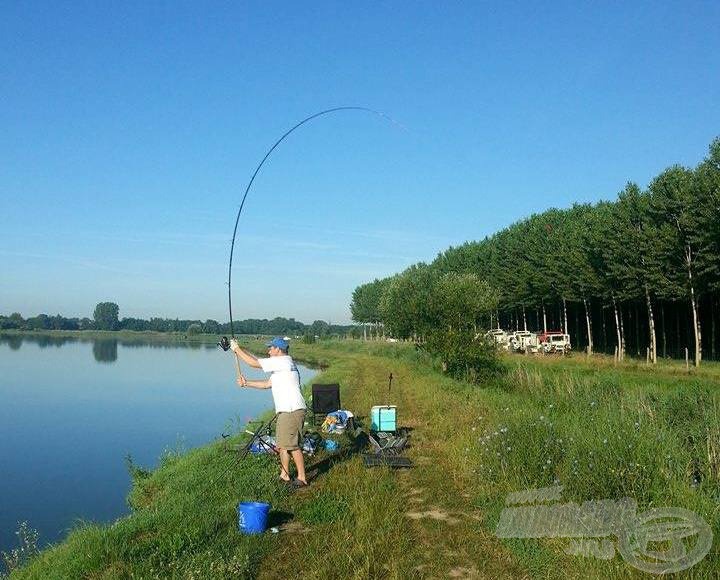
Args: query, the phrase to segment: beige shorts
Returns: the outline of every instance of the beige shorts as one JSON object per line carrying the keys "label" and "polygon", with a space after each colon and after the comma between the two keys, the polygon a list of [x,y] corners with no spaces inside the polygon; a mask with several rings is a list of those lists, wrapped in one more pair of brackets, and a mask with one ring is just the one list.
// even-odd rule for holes
{"label": "beige shorts", "polygon": [[300,409],[292,412],[282,412],[278,413],[276,432],[276,445],[281,449],[289,451],[295,450],[301,447],[304,422],[306,409]]}

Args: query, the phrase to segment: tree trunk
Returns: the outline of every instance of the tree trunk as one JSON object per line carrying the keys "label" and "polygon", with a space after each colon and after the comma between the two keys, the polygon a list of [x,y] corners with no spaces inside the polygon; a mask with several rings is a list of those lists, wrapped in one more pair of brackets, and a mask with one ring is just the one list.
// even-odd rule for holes
{"label": "tree trunk", "polygon": [[694,363],[697,368],[699,366],[702,358],[701,332],[700,321],[698,317],[698,305],[695,296],[694,288],[691,283],[690,288],[690,295],[693,315],[693,319],[695,343],[695,359]]}
{"label": "tree trunk", "polygon": [[701,330],[700,321],[698,317],[698,306],[693,283],[692,268],[692,250],[690,246],[686,244],[686,261],[688,274],[688,278],[690,290],[690,299],[692,307],[694,328],[693,328],[695,339],[695,367],[699,366],[702,358]]}
{"label": "tree trunk", "polygon": [[619,313],[620,328],[621,344],[620,352],[622,353],[621,360],[624,360],[624,357],[626,349],[626,345],[624,329],[624,324],[623,317],[622,306],[620,306]]}
{"label": "tree trunk", "polygon": [[653,364],[657,363],[657,350],[654,316],[648,287],[646,283],[645,288],[645,294],[648,313],[649,329],[650,351],[650,360]]}
{"label": "tree trunk", "polygon": [[606,309],[603,305],[601,312],[602,330],[603,343],[602,348],[603,348],[603,352],[607,352],[607,340],[606,317]]}
{"label": "tree trunk", "polygon": [[366,341],[367,341],[367,327],[366,323],[363,322],[363,340]]}
{"label": "tree trunk", "polygon": [[542,305],[543,323],[543,331],[546,332],[547,332],[547,321],[546,310],[543,301]]}
{"label": "tree trunk", "polygon": [[563,305],[563,333],[568,333],[567,311],[566,300],[565,298],[562,299]]}
{"label": "tree trunk", "polygon": [[525,307],[523,304],[522,309],[523,321],[523,325],[524,331],[527,331],[527,323]]}
{"label": "tree trunk", "polygon": [[616,327],[616,331],[618,351],[618,360],[623,360],[624,354],[624,343],[622,339],[622,330],[620,316],[619,318],[617,303],[613,293],[612,298]]}
{"label": "tree trunk", "polygon": [[583,301],[585,308],[586,321],[588,337],[588,354],[592,356],[593,350],[592,330],[591,319],[587,299],[583,298]]}

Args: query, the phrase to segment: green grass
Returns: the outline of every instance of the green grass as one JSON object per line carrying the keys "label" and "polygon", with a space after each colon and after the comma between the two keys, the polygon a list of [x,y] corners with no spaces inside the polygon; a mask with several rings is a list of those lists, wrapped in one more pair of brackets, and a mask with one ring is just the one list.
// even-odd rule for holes
{"label": "green grass", "polygon": [[[398,403],[401,423],[413,427],[409,456],[417,466],[406,472],[364,468],[357,456],[342,457],[307,490],[291,495],[275,481],[278,467],[266,458],[255,458],[221,477],[231,457],[218,443],[183,454],[169,454],[153,474],[138,474],[129,500],[134,513],[110,526],[87,525],[72,532],[66,541],[44,552],[11,578],[272,578],[302,576],[306,578],[386,578],[472,576],[495,578],[623,578],[640,575],[618,556],[608,561],[566,555],[564,540],[498,540],[493,532],[508,492],[560,483],[565,501],[635,498],[639,512],[655,507],[678,506],[697,512],[720,534],[718,502],[720,498],[720,365],[708,364],[688,374],[682,365],[664,362],[652,369],[634,360],[615,367],[611,358],[506,357],[507,375],[481,388],[443,377],[434,362],[408,344],[363,343],[358,341],[321,342],[293,345],[293,355],[306,363],[327,367],[315,381],[341,383],[343,404],[364,418],[373,404]],[[235,505],[243,499],[270,500],[276,513],[285,513],[291,525],[288,531],[249,538],[236,533]],[[720,555],[716,547],[688,573],[694,578],[714,578],[720,566]],[[395,374],[391,393],[387,391],[389,372]]]}

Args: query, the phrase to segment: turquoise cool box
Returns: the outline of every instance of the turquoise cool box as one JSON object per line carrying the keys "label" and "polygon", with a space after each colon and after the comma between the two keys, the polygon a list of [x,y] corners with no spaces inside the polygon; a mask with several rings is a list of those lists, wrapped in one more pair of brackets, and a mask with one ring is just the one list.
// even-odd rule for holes
{"label": "turquoise cool box", "polygon": [[385,406],[373,406],[371,409],[371,431],[393,432],[396,431],[396,413],[397,407],[394,405],[389,405]]}

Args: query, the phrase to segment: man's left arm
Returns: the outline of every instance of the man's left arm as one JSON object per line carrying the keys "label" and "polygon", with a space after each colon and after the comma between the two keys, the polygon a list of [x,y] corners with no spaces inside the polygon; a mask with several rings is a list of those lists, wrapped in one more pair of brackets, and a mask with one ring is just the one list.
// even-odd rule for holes
{"label": "man's left arm", "polygon": [[271,379],[261,380],[248,380],[243,376],[237,377],[237,384],[242,387],[247,387],[259,389],[266,389],[271,388]]}

